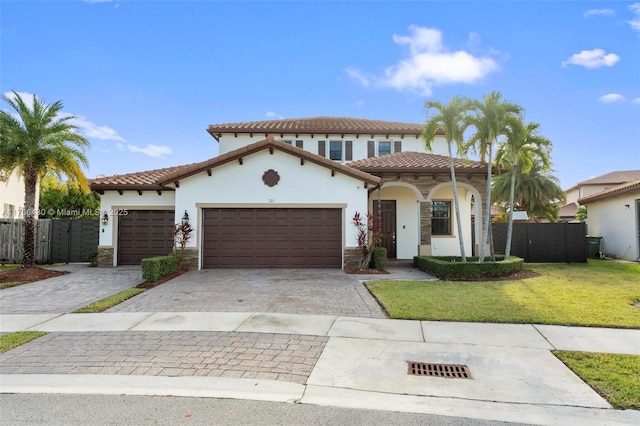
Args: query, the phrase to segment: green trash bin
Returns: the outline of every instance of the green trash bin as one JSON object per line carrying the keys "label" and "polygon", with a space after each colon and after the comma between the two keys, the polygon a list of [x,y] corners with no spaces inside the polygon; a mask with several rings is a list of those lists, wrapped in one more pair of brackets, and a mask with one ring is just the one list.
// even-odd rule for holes
{"label": "green trash bin", "polygon": [[602,237],[588,236],[585,238],[587,239],[587,243],[588,257],[593,258],[600,258],[600,244]]}

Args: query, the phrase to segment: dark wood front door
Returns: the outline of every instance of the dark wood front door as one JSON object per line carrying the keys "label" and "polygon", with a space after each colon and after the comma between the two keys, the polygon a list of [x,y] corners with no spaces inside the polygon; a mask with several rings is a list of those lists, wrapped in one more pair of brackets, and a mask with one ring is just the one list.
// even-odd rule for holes
{"label": "dark wood front door", "polygon": [[[374,200],[373,205],[373,213],[375,220],[379,221],[379,225],[382,239],[380,246],[387,248],[387,257],[395,259],[397,257],[396,244],[396,200]],[[380,214],[378,214],[378,205],[380,205]]]}

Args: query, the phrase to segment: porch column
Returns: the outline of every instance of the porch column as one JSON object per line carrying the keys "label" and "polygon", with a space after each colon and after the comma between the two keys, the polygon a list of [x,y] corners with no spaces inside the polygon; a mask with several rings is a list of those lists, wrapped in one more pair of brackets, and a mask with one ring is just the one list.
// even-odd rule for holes
{"label": "porch column", "polygon": [[431,237],[432,233],[431,228],[431,204],[430,200],[425,202],[420,202],[420,243],[418,253],[421,256],[431,256]]}

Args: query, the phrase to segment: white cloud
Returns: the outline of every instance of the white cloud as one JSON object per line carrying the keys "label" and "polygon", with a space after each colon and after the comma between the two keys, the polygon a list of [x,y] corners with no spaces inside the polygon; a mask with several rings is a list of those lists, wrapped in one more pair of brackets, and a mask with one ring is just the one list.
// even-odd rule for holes
{"label": "white cloud", "polygon": [[355,67],[348,67],[345,71],[352,79],[357,80],[361,84],[366,87],[370,86],[372,79],[375,77],[367,75],[359,69]]}
{"label": "white cloud", "polygon": [[[394,34],[392,38],[397,45],[405,45],[409,47],[409,56],[386,68],[381,76],[369,75],[354,67],[346,69],[347,74],[365,86],[374,83],[379,86],[416,92],[424,96],[430,96],[433,86],[460,83],[472,83],[499,69],[498,63],[492,58],[487,56],[481,57],[473,55],[463,50],[451,51],[444,46],[441,30],[411,25],[407,36]],[[477,34],[471,33],[468,40],[472,43],[476,43],[481,40]]]}
{"label": "white cloud", "polygon": [[116,147],[120,150],[125,150],[125,145],[123,143],[119,142],[117,144],[116,142]]}
{"label": "white cloud", "polygon": [[584,12],[584,17],[587,18],[594,16],[611,16],[615,15],[615,11],[611,9],[591,9]]}
{"label": "white cloud", "polygon": [[276,113],[272,111],[267,111],[266,114],[267,118],[274,119],[282,119],[283,117],[279,114]]}
{"label": "white cloud", "polygon": [[638,98],[633,99],[632,103],[635,104],[640,104],[640,97]]}
{"label": "white cloud", "polygon": [[[84,116],[76,115],[74,119],[69,120],[69,123],[78,127],[80,131],[85,137],[103,140],[112,140],[124,142],[126,140],[118,135],[115,130],[107,126],[100,126],[86,119]],[[28,107],[32,110],[33,108],[33,94],[26,92],[16,92],[23,100]],[[58,116],[61,117],[69,117],[74,115],[74,114],[62,111]],[[14,99],[15,95],[11,92],[5,92],[4,95],[10,99]]]}
{"label": "white cloud", "polygon": [[635,3],[627,7],[636,15],[632,20],[626,22],[630,24],[632,30],[640,32],[640,3]]}
{"label": "white cloud", "polygon": [[357,100],[355,104],[357,107],[361,107],[365,105],[365,101],[361,100]]}
{"label": "white cloud", "polygon": [[171,155],[173,152],[171,148],[167,146],[161,146],[150,144],[143,148],[137,146],[128,144],[127,147],[131,152],[139,152],[151,157],[162,158],[166,158],[166,156]]}
{"label": "white cloud", "polygon": [[574,54],[566,61],[562,61],[562,66],[565,67],[570,64],[581,66],[591,69],[595,69],[604,66],[610,67],[614,65],[620,60],[619,56],[613,53],[607,53],[602,49],[595,49],[591,50],[584,50],[579,53]]}
{"label": "white cloud", "polygon": [[605,103],[613,103],[624,102],[625,98],[621,95],[617,93],[611,93],[602,96],[598,98],[599,101]]}

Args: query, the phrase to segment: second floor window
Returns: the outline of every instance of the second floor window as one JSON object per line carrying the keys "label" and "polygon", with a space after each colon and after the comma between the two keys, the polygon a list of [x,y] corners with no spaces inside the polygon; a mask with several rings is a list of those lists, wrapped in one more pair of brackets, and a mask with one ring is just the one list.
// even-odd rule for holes
{"label": "second floor window", "polygon": [[378,144],[378,156],[387,155],[387,154],[391,154],[391,142],[389,141],[379,141]]}
{"label": "second floor window", "polygon": [[330,147],[329,158],[332,160],[342,161],[343,157],[342,153],[343,151],[342,144],[343,146],[342,141],[330,141]]}

